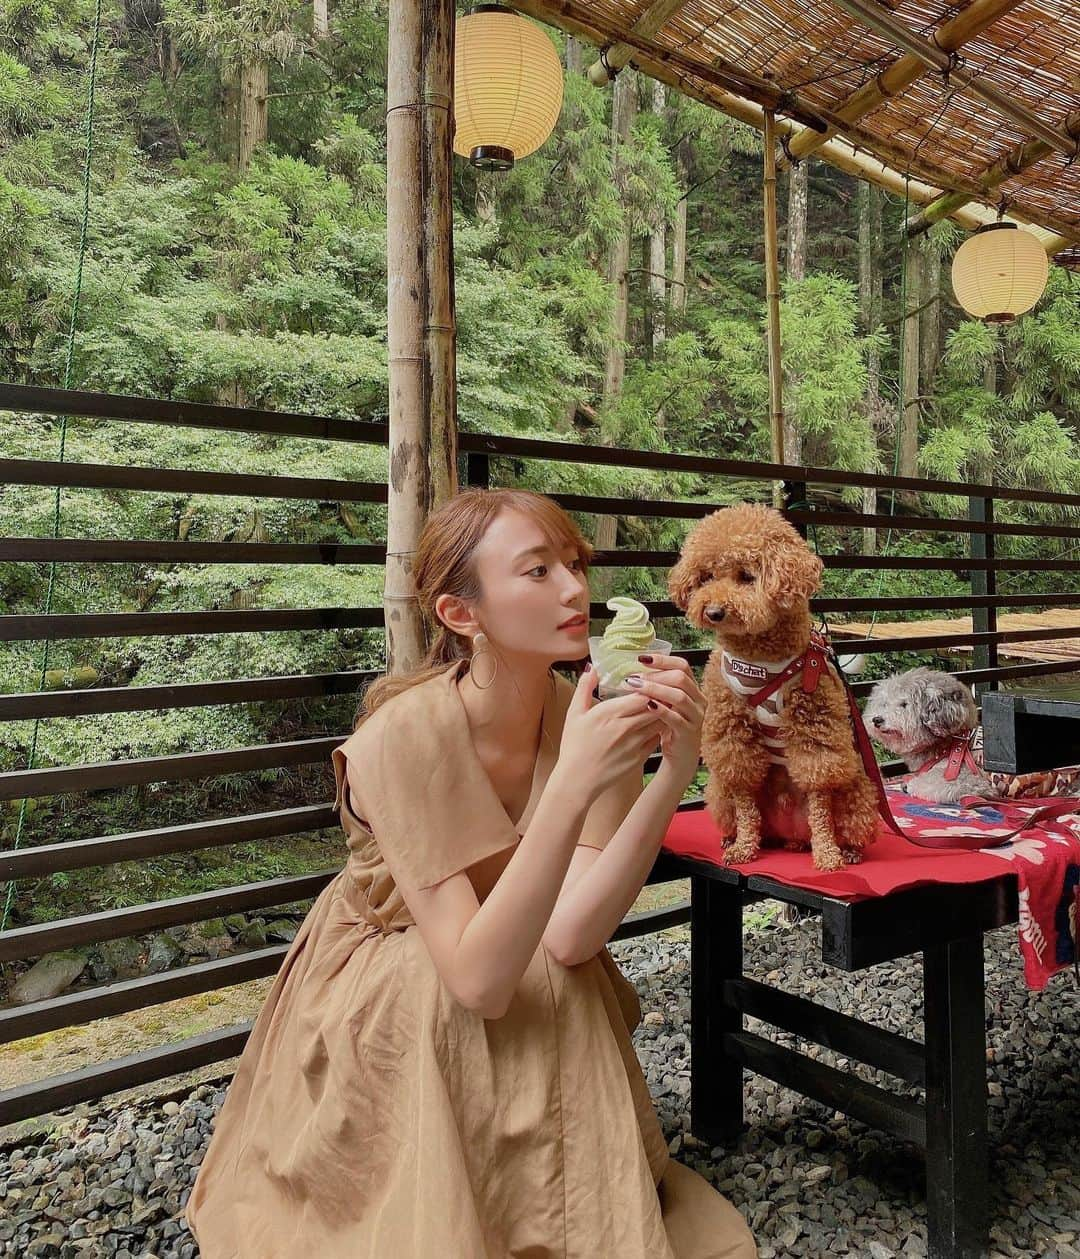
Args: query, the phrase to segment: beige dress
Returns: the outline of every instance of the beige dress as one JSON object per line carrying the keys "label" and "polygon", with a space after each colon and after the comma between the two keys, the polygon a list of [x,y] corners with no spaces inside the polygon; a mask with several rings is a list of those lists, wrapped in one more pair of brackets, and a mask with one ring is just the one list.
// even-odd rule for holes
{"label": "beige dress", "polygon": [[[543,711],[544,732],[528,805],[515,826],[476,755],[457,682],[462,668],[457,664],[390,700],[333,752],[338,804],[349,848],[347,865],[319,896],[286,955],[245,1047],[186,1210],[204,1259],[683,1259],[752,1259],[757,1249],[740,1213],[699,1175],[670,1158],[630,1036],[642,1017],[638,996],[605,949],[584,964],[565,968],[539,945],[503,1018],[489,1021],[459,1004],[444,986],[393,878],[394,869],[424,888],[466,869],[482,901],[519,841],[553,765],[572,685],[555,673]],[[588,815],[580,842],[602,849],[642,788],[638,774],[598,798]]]}

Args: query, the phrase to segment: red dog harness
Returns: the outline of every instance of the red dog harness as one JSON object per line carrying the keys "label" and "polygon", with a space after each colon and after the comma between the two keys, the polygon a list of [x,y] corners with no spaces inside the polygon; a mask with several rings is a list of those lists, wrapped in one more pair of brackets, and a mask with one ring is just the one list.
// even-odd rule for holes
{"label": "red dog harness", "polygon": [[[731,691],[745,701],[754,715],[760,736],[771,762],[782,765],[786,763],[785,747],[780,728],[784,696],[776,695],[788,682],[801,675],[801,688],[808,693],[814,691],[827,665],[827,646],[823,638],[815,631],[806,650],[779,667],[762,662],[748,661],[721,651],[721,672]],[[756,690],[751,689],[753,682],[765,682]]]}
{"label": "red dog harness", "polygon": [[808,694],[815,691],[823,673],[827,670],[831,648],[824,636],[818,630],[812,630],[809,644],[804,652],[793,660],[779,673],[749,699],[751,706],[758,707],[788,681],[801,673],[801,689]]}
{"label": "red dog harness", "polygon": [[[893,833],[918,846],[930,848],[957,848],[973,850],[1002,846],[1039,823],[1063,814],[1077,811],[1077,801],[1072,798],[1035,810],[1022,825],[1001,836],[969,835],[930,836],[917,838],[904,832],[893,816],[881,773],[855,698],[845,675],[836,662],[835,652],[825,633],[812,629],[808,647],[757,691],[745,696],[752,709],[758,708],[786,683],[801,674],[800,687],[805,693],[814,693],[824,673],[831,669],[842,685],[847,699],[854,739],[868,777],[875,788],[880,816]],[[955,781],[964,763],[981,774],[972,752],[972,738],[960,738],[933,763],[948,758],[945,776],[948,781]],[[742,676],[753,676],[752,669],[767,672],[762,666],[729,657]],[[1076,913],[1080,918],[1080,888]]]}
{"label": "red dog harness", "polygon": [[923,772],[938,765],[943,761],[948,761],[943,777],[949,783],[957,780],[965,764],[972,772],[981,777],[984,772],[974,755],[974,750],[981,745],[981,733],[976,727],[966,736],[955,736],[950,745],[938,756],[921,767],[919,772]]}

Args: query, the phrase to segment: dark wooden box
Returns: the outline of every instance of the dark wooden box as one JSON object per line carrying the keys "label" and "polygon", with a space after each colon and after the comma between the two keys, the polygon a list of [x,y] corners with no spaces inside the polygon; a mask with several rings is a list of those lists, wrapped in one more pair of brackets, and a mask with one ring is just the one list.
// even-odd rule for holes
{"label": "dark wooden box", "polygon": [[982,696],[983,754],[986,770],[1023,773],[1080,764],[1080,701],[1051,699],[1013,692],[985,692]]}

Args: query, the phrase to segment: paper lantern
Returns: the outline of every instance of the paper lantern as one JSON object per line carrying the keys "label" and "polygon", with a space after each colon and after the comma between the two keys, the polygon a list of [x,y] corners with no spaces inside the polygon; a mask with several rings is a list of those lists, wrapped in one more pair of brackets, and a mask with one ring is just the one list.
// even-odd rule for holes
{"label": "paper lantern", "polygon": [[538,25],[501,5],[481,5],[459,19],[456,26],[454,79],[455,153],[467,157],[473,165],[486,170],[508,170],[516,160],[535,152],[548,139],[560,114],[563,95],[563,70],[552,40]]}
{"label": "paper lantern", "polygon": [[988,322],[1007,322],[1032,308],[1043,294],[1048,279],[1049,267],[1046,251],[1032,233],[1019,229],[1015,223],[997,222],[978,229],[957,250],[952,263],[952,283],[957,300],[967,313]]}

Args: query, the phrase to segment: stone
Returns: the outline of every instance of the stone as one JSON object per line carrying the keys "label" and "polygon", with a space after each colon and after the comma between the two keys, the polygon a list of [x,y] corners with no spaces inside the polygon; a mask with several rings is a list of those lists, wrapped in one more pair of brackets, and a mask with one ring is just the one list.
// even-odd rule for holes
{"label": "stone", "polygon": [[283,942],[292,942],[298,931],[298,925],[290,919],[279,918],[271,921],[266,924],[265,932],[268,939]]}
{"label": "stone", "polygon": [[48,1000],[61,994],[81,975],[87,964],[87,955],[76,950],[67,950],[44,955],[14,982],[10,995],[14,1004],[26,1004]]}
{"label": "stone", "polygon": [[119,979],[135,978],[142,974],[145,955],[144,947],[140,941],[131,937],[122,937],[118,939],[104,941],[98,946],[104,963],[108,966],[114,976]]}
{"label": "stone", "polygon": [[247,926],[238,936],[238,942],[249,948],[264,948],[267,942],[266,924],[261,918],[255,918],[249,922]]}
{"label": "stone", "polygon": [[145,970],[149,973],[160,973],[173,967],[183,956],[183,949],[174,936],[166,931],[155,936],[151,944]]}

